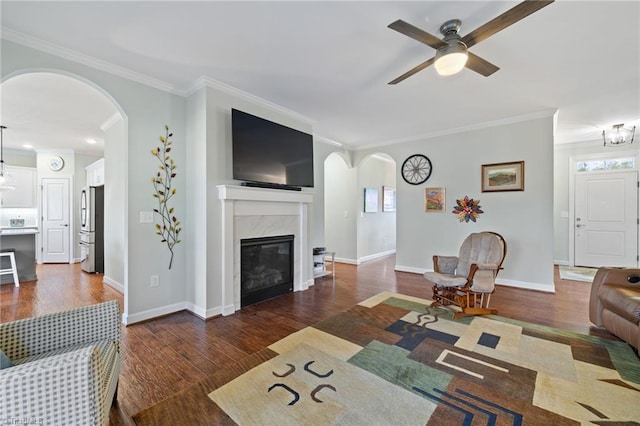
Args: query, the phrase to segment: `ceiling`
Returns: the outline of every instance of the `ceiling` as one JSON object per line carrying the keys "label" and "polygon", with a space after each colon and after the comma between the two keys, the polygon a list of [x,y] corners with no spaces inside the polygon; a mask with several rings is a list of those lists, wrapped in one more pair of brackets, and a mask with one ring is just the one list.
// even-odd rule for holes
{"label": "ceiling", "polygon": [[[435,54],[433,49],[386,27],[399,18],[438,36],[441,23],[452,18],[462,19],[462,36],[519,3],[518,1],[420,1],[225,2],[221,1],[17,2],[1,1],[2,37],[48,50],[185,95],[202,76],[212,79],[301,114],[313,121],[314,135],[357,149],[440,135],[513,119],[538,116],[559,110],[555,143],[598,141],[601,131],[617,123],[640,125],[640,1],[558,1],[472,47],[471,51],[501,68],[488,78],[466,69],[452,77],[440,77],[431,66],[393,87],[387,83]],[[50,75],[41,80],[15,77],[3,83],[0,91],[6,147],[31,142],[37,149],[68,148],[90,152],[85,140],[90,137],[101,141],[101,126],[113,116],[115,108],[91,86]]]}

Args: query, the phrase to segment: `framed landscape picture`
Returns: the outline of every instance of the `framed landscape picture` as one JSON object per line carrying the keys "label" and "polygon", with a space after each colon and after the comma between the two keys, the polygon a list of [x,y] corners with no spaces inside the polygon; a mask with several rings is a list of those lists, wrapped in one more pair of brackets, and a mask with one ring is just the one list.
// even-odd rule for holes
{"label": "framed landscape picture", "polygon": [[445,187],[426,187],[425,190],[425,212],[444,212],[445,208]]}
{"label": "framed landscape picture", "polygon": [[525,165],[524,161],[487,164],[482,165],[482,192],[522,191],[524,191]]}

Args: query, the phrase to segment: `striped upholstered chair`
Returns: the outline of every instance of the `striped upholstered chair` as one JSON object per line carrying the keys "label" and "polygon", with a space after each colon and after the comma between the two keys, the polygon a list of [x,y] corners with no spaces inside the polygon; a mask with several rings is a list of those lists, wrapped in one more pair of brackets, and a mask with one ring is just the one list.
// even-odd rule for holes
{"label": "striped upholstered chair", "polygon": [[47,425],[108,425],[110,407],[116,396],[118,379],[121,366],[120,345],[121,334],[118,303],[116,300],[51,314],[0,324],[0,349],[6,356],[4,364],[9,363],[9,367],[0,370],[0,419],[33,419]]}

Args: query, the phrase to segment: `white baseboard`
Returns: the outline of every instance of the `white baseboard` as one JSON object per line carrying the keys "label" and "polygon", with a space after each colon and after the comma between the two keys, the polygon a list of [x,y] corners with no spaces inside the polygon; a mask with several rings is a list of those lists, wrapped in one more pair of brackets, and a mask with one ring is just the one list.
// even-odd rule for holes
{"label": "white baseboard", "polygon": [[116,281],[105,275],[103,277],[103,283],[104,283],[121,293],[124,294],[124,285]]}
{"label": "white baseboard", "polygon": [[181,302],[174,304],[165,306],[144,311],[137,313],[131,314],[123,313],[122,317],[122,321],[124,325],[128,325],[143,321],[177,312],[188,309],[188,302]]}
{"label": "white baseboard", "polygon": [[336,263],[343,263],[348,264],[357,265],[359,264],[357,260],[345,258],[340,258],[336,257],[335,260]]}
{"label": "white baseboard", "polygon": [[505,279],[501,279],[496,279],[496,284],[511,287],[520,288],[528,290],[533,290],[543,292],[551,293],[555,293],[555,283],[548,284],[527,282],[515,280]]}
{"label": "white baseboard", "polygon": [[554,264],[556,265],[563,266],[570,266],[570,264],[568,260],[554,260]]}
{"label": "white baseboard", "polygon": [[424,272],[431,272],[434,270],[432,269],[418,268],[406,266],[398,265],[396,265],[394,269],[397,271],[401,272],[405,272],[419,274],[424,274]]}
{"label": "white baseboard", "polygon": [[188,310],[200,318],[204,320],[208,319],[215,316],[222,314],[222,309],[219,307],[210,308],[205,310],[205,309],[196,305],[192,303],[186,302],[186,309]]}
{"label": "white baseboard", "polygon": [[395,249],[392,250],[390,250],[370,255],[359,258],[357,262],[358,265],[364,262],[370,261],[373,260],[390,255],[397,253]]}
{"label": "white baseboard", "polygon": [[[555,284],[547,284],[528,282],[520,281],[516,280],[504,279],[496,278],[496,284],[505,286],[525,289],[551,293],[555,293]],[[418,274],[422,274],[425,272],[432,272],[434,269],[429,269],[410,267],[408,266],[396,265],[395,269],[396,271],[414,273]]]}

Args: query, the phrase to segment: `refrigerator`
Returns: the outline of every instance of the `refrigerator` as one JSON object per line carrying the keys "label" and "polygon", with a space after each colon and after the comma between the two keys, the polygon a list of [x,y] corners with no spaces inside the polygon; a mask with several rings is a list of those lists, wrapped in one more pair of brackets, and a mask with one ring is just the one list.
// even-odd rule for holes
{"label": "refrigerator", "polygon": [[80,222],[79,243],[81,251],[81,264],[82,270],[91,273],[104,273],[104,186],[90,186],[82,189],[80,200]]}

